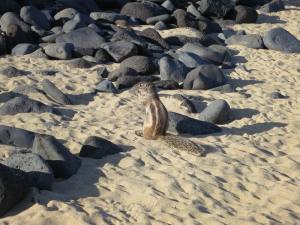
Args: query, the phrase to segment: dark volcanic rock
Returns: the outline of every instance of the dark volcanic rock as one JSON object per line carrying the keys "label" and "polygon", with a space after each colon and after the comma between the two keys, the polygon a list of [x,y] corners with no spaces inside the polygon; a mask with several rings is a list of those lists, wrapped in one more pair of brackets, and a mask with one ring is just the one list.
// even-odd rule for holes
{"label": "dark volcanic rock", "polygon": [[36,45],[35,44],[23,43],[24,44],[19,44],[14,47],[11,52],[13,56],[14,55],[24,55],[32,53],[38,49],[39,47]]}
{"label": "dark volcanic rock", "polygon": [[221,131],[221,128],[211,123],[198,120],[189,117],[173,112],[169,112],[169,126],[168,131],[173,132],[180,134],[199,135],[200,135],[216,133]]}
{"label": "dark volcanic rock", "polygon": [[56,43],[54,44],[49,44],[43,48],[46,54],[47,55],[56,59],[71,59],[72,57],[72,53],[74,49],[74,48],[73,44],[69,43]]}
{"label": "dark volcanic rock", "polygon": [[52,113],[54,112],[52,108],[52,107],[46,105],[41,102],[34,100],[31,99],[26,96],[21,96],[12,99],[5,103],[0,107],[0,115],[15,115],[21,113],[43,113],[47,112]]}
{"label": "dark volcanic rock", "polygon": [[23,172],[17,169],[10,168],[2,164],[0,164],[0,187],[1,185],[0,194],[1,198],[0,199],[0,216],[4,215],[5,213],[23,199],[29,191],[30,183],[26,173]]}
{"label": "dark volcanic rock", "polygon": [[224,124],[230,121],[230,112],[231,112],[229,104],[224,100],[219,99],[210,103],[200,114],[198,119],[202,120],[203,121],[209,122],[217,124]]}
{"label": "dark volcanic rock", "polygon": [[42,88],[46,95],[52,99],[56,102],[63,105],[70,105],[71,103],[70,99],[61,91],[50,81],[48,79],[44,79],[41,84],[42,84]]}
{"label": "dark volcanic rock", "polygon": [[192,19],[186,11],[182,9],[178,9],[173,12],[173,16],[175,17],[177,23],[177,27],[191,27],[196,28],[197,26],[196,21]]}
{"label": "dark volcanic rock", "polygon": [[50,24],[45,14],[43,13],[38,9],[34,6],[25,6],[21,8],[20,15],[21,17],[26,23],[43,28],[44,29],[49,30],[50,28]]}
{"label": "dark volcanic rock", "polygon": [[101,48],[101,45],[105,42],[104,38],[97,34],[93,29],[86,27],[85,28],[81,28],[70,32],[70,33],[57,37],[56,40],[57,43],[62,43],[62,42],[67,43],[71,43],[74,45],[75,49],[76,47],[81,48],[96,49]]}
{"label": "dark volcanic rock", "polygon": [[161,58],[159,62],[160,71],[161,79],[164,80],[173,80],[179,83],[183,81],[184,81],[185,78],[189,70],[184,64],[177,60],[167,56],[162,58]]}
{"label": "dark volcanic rock", "polygon": [[11,168],[18,169],[19,169],[27,174],[30,181],[31,185],[36,187],[40,189],[45,189],[50,190],[53,182],[54,182],[54,177],[52,171],[52,170],[48,164],[41,156],[31,153],[23,153],[19,152],[21,153],[16,153],[12,154],[9,158],[4,161],[3,164]]}
{"label": "dark volcanic rock", "polygon": [[263,40],[261,36],[257,34],[249,34],[247,35],[233,35],[227,39],[226,39],[225,43],[228,45],[242,45],[247,47],[256,49],[260,49],[264,48],[264,45]]}
{"label": "dark volcanic rock", "polygon": [[90,136],[84,143],[79,154],[82,157],[87,157],[91,158],[100,159],[113,154],[116,154],[123,151],[122,148],[107,140],[99,137],[94,136]]}
{"label": "dark volcanic rock", "polygon": [[131,2],[127,3],[123,8],[122,7],[121,14],[126,15],[130,17],[134,17],[139,19],[145,22],[148,18],[165,14],[168,12],[163,8],[157,4],[152,2],[147,1],[143,3],[135,2]]}
{"label": "dark volcanic rock", "polygon": [[6,37],[5,35],[0,33],[0,56],[8,53],[7,48]]}
{"label": "dark volcanic rock", "polygon": [[195,54],[190,52],[178,51],[176,53],[179,61],[183,63],[186,67],[190,68],[194,68],[200,65],[211,64],[206,60],[202,59],[202,58]]}
{"label": "dark volcanic rock", "polygon": [[40,155],[42,157],[48,162],[52,169],[56,178],[68,178],[77,172],[81,165],[81,160],[77,157],[70,153],[68,149],[56,139],[54,137],[46,135],[36,135],[32,149],[33,153]]}
{"label": "dark volcanic rock", "polygon": [[35,138],[35,133],[25,130],[7,126],[3,125],[0,125],[0,143],[2,144],[16,146],[16,147],[31,148],[33,144],[34,136]]}
{"label": "dark volcanic rock", "polygon": [[184,89],[202,90],[206,90],[212,88],[225,84],[226,80],[223,73],[222,72],[219,68],[213,65],[202,65],[189,72],[184,81]]}
{"label": "dark volcanic rock", "polygon": [[219,18],[223,18],[235,5],[235,1],[233,0],[202,0],[198,2],[199,6],[198,10],[199,10],[202,15],[207,16],[215,16]]}
{"label": "dark volcanic rock", "polygon": [[2,74],[10,78],[20,76],[24,76],[29,75],[32,73],[29,71],[21,70],[16,68],[12,66],[7,66],[9,67],[6,67],[1,70],[0,69],[0,74]]}
{"label": "dark volcanic rock", "polygon": [[90,15],[90,17],[96,21],[98,20],[113,23],[117,20],[128,20],[129,18],[128,16],[122,15],[118,13],[112,12],[92,12]]}
{"label": "dark volcanic rock", "polygon": [[279,28],[274,28],[265,33],[264,38],[263,36],[264,45],[269,49],[280,51],[288,53],[300,53],[300,41],[287,31],[285,29],[278,27]]}
{"label": "dark volcanic rock", "polygon": [[158,70],[155,64],[151,58],[150,57],[142,56],[133,56],[126,59],[120,64],[120,68],[131,68],[138,72],[138,74],[143,75],[151,74]]}
{"label": "dark volcanic rock", "polygon": [[138,52],[138,50],[136,46],[130,42],[126,41],[120,41],[116,42],[110,42],[102,44],[102,48],[107,51],[107,52],[115,61],[116,62],[121,62],[128,57],[136,55]]}

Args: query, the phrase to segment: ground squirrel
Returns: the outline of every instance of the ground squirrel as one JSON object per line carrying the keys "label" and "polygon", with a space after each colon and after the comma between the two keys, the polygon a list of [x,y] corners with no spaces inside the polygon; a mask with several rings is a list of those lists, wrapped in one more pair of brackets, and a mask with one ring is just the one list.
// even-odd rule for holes
{"label": "ground squirrel", "polygon": [[137,131],[136,130],[135,134],[150,140],[161,140],[174,150],[179,150],[188,152],[193,154],[200,155],[204,154],[203,150],[196,144],[188,139],[184,138],[174,135],[166,133],[168,126],[168,112],[166,108],[160,99],[157,93],[155,86],[150,82],[140,82],[133,87],[131,91],[134,95],[138,96],[142,101],[146,108],[146,115],[143,126],[143,130]]}

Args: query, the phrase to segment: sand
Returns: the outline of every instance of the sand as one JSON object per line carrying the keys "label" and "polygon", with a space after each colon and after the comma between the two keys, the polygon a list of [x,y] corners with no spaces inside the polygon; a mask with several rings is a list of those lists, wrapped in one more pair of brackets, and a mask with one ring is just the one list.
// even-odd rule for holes
{"label": "sand", "polygon": [[[32,71],[34,75],[9,79],[1,75],[0,84],[0,91],[10,91],[21,85],[33,85],[39,88],[41,79],[46,78],[38,74],[39,70],[52,68],[60,71],[55,77],[46,76],[65,93],[83,97],[83,104],[65,107],[76,112],[72,120],[66,120],[50,113],[36,114],[32,113],[13,116],[0,116],[0,123],[41,133],[49,134],[66,141],[65,145],[75,154],[79,152],[83,143],[88,136],[93,135],[108,139],[124,148],[124,153],[107,157],[101,160],[82,159],[82,166],[76,175],[67,180],[54,182],[53,191],[41,191],[38,195],[41,204],[32,204],[30,196],[21,203],[0,220],[0,224],[11,225],[74,225],[97,224],[173,224],[207,224],[211,225],[226,224],[300,224],[300,54],[289,54],[268,50],[256,50],[238,46],[229,47],[238,51],[237,62],[243,61],[247,71],[239,68],[230,73],[231,83],[237,88],[238,92],[223,94],[211,91],[160,91],[162,100],[170,111],[174,111],[197,118],[197,114],[189,114],[179,106],[180,102],[170,97],[177,93],[198,97],[205,104],[217,99],[225,99],[231,106],[235,120],[228,124],[222,125],[223,131],[219,134],[187,137],[210,150],[206,157],[198,157],[184,153],[171,152],[165,145],[157,141],[146,141],[134,135],[134,131],[140,129],[142,125],[144,110],[140,103],[126,91],[118,95],[102,93],[98,93],[91,100],[90,96],[99,80],[94,69],[70,69],[61,62],[8,56],[0,59],[0,68],[9,65],[22,69]],[[243,29],[250,33],[263,33],[272,27],[282,26],[300,39],[300,7],[290,6],[286,11],[260,16],[258,24],[236,25],[234,29]],[[53,103],[40,93],[29,93],[30,97],[49,104]],[[273,99],[268,95],[274,91],[279,91],[289,99]],[[0,157],[6,157],[12,147],[0,146]],[[180,32],[190,36],[189,30],[184,29],[170,32]],[[117,68],[118,64],[112,64],[109,69]]]}

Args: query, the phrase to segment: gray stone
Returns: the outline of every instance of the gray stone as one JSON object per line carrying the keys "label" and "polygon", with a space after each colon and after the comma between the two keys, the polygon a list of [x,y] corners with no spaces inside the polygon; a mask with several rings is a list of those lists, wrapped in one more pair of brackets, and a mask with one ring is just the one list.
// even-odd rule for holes
{"label": "gray stone", "polygon": [[59,20],[63,19],[67,19],[71,20],[78,12],[78,11],[72,8],[66,8],[60,11],[55,14],[54,18],[56,21]]}
{"label": "gray stone", "polygon": [[224,75],[221,70],[217,67],[213,65],[202,65],[189,72],[186,77],[184,81],[184,89],[201,90],[205,90],[219,86],[223,85],[226,83],[226,79]]}
{"label": "gray stone", "polygon": [[120,67],[121,68],[131,68],[138,72],[138,74],[143,75],[151,74],[158,70],[157,69],[157,68],[153,61],[154,60],[149,57],[143,56],[134,56],[130,57],[121,62]]}
{"label": "gray stone", "polygon": [[169,125],[168,129],[170,132],[174,132],[180,134],[198,135],[202,135],[216,133],[221,131],[221,128],[211,123],[194,119],[190,117],[173,112],[169,112]]}
{"label": "gray stone", "polygon": [[70,99],[60,90],[50,81],[48,79],[44,79],[41,84],[42,84],[42,89],[45,93],[45,94],[56,102],[63,105],[70,105],[71,103]]}
{"label": "gray stone", "polygon": [[94,136],[90,136],[84,143],[79,154],[82,157],[86,157],[90,158],[101,159],[110,155],[119,153],[123,151],[122,148],[121,148],[115,144],[105,139],[98,137]]}
{"label": "gray stone", "polygon": [[128,16],[122,15],[118,13],[112,12],[92,12],[90,15],[91,18],[97,21],[97,20],[104,21],[108,22],[113,23],[117,20],[128,20],[129,18]]}
{"label": "gray stone", "polygon": [[71,59],[72,57],[72,53],[74,49],[74,48],[73,44],[67,43],[56,43],[54,44],[49,44],[43,48],[46,54],[47,55],[56,59]]}
{"label": "gray stone", "polygon": [[41,156],[48,162],[51,167],[56,178],[64,178],[66,179],[75,174],[81,165],[81,160],[77,157],[70,153],[68,149],[56,139],[54,137],[46,135],[36,135],[32,149],[32,152]]}
{"label": "gray stone", "polygon": [[115,93],[117,93],[117,89],[116,88],[112,82],[108,80],[104,80],[102,81],[96,86],[96,90],[100,92]]}
{"label": "gray stone", "polygon": [[211,49],[210,48],[201,46],[198,44],[187,43],[180,49],[183,51],[189,52],[199,56],[201,58],[205,60],[213,63],[217,65],[218,65],[222,64],[224,57],[224,55],[214,51]]}
{"label": "gray stone", "polygon": [[0,143],[2,144],[16,146],[14,147],[30,148],[32,147],[35,135],[33,132],[17,128],[13,127],[6,126],[4,125],[0,125]]}
{"label": "gray stone", "polygon": [[177,56],[179,61],[183,63],[186,67],[191,68],[196,68],[196,67],[201,65],[210,64],[209,62],[203,59],[197,55],[193,53],[189,52],[181,51],[177,51]]}
{"label": "gray stone", "polygon": [[134,17],[139,19],[145,22],[148,18],[161,15],[166,14],[166,10],[162,7],[155,3],[147,1],[146,1],[142,3],[136,2],[130,2],[125,5],[121,10],[121,14],[126,15],[130,17]]}
{"label": "gray stone", "polygon": [[210,122],[216,124],[224,124],[230,121],[231,117],[230,116],[230,112],[231,112],[229,104],[224,100],[219,99],[210,103],[200,114],[198,118],[199,119],[203,121]]}
{"label": "gray stone", "polygon": [[121,62],[125,59],[132,56],[136,55],[138,52],[138,51],[137,47],[133,44],[129,42],[125,41],[120,41],[116,42],[111,42],[102,44],[102,48],[107,51],[107,52],[115,61],[116,62]]}
{"label": "gray stone", "polygon": [[168,14],[163,14],[165,15],[154,16],[156,17],[151,17],[146,20],[146,23],[152,25],[160,21],[162,22],[166,22],[170,21],[172,17]]}
{"label": "gray stone", "polygon": [[86,27],[85,28],[81,28],[70,32],[70,33],[57,37],[56,40],[57,43],[71,43],[74,45],[75,49],[76,47],[81,48],[96,49],[101,48],[101,45],[105,42],[104,38],[97,34],[93,29]]}
{"label": "gray stone", "polygon": [[179,83],[184,81],[189,70],[184,64],[177,60],[167,56],[162,58],[161,58],[159,62],[160,71],[161,79],[164,80],[173,80]]}
{"label": "gray stone", "polygon": [[279,27],[278,28],[274,28],[266,32],[263,38],[264,44],[268,49],[280,51],[288,53],[300,53],[300,41],[290,33],[284,29]]}
{"label": "gray stone", "polygon": [[199,10],[202,15],[212,17],[210,16],[215,16],[219,18],[223,18],[235,5],[235,0],[202,0],[198,2],[199,6],[198,10]]}

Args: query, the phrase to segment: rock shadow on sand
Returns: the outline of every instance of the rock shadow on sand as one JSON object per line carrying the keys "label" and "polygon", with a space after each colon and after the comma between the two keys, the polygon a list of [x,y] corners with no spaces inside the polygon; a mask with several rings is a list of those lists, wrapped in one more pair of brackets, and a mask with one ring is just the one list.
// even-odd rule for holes
{"label": "rock shadow on sand", "polygon": [[279,16],[272,16],[260,13],[259,15],[256,23],[259,24],[269,23],[270,24],[286,24],[286,21],[281,20]]}
{"label": "rock shadow on sand", "polygon": [[227,134],[235,135],[239,135],[241,136],[245,134],[250,135],[252,135],[266,132],[275,128],[281,128],[287,126],[287,124],[286,123],[274,122],[262,122],[264,123],[259,123],[251,125],[246,125],[240,128],[228,128],[224,127],[222,128],[222,132],[214,134],[217,136],[222,135],[229,135]]}

